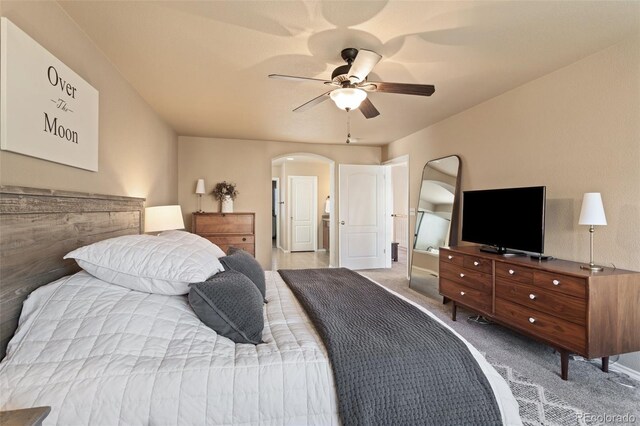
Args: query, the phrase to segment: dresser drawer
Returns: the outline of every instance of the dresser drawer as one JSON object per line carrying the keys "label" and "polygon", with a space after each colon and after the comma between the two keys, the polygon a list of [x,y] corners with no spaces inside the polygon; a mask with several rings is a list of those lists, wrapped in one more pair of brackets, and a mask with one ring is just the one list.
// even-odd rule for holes
{"label": "dresser drawer", "polygon": [[439,290],[442,295],[461,304],[484,312],[491,313],[492,303],[492,297],[490,293],[465,286],[457,282],[451,281],[441,276],[439,283]]}
{"label": "dresser drawer", "polygon": [[492,261],[487,259],[471,256],[463,256],[463,266],[468,269],[483,272],[487,274],[492,274]]}
{"label": "dresser drawer", "polygon": [[503,277],[515,281],[527,284],[533,284],[534,274],[533,269],[516,265],[503,263],[501,262],[496,262],[495,269],[496,277]]}
{"label": "dresser drawer", "polygon": [[254,214],[205,214],[203,215],[194,215],[194,232],[201,235],[204,234],[254,234]]}
{"label": "dresser drawer", "polygon": [[537,336],[561,347],[574,351],[579,354],[586,354],[586,331],[585,327],[533,309],[516,304],[501,298],[496,298],[495,313],[495,317],[519,329]]}
{"label": "dresser drawer", "polygon": [[487,274],[479,271],[471,270],[454,265],[445,263],[440,265],[440,276],[452,281],[454,281],[466,286],[485,292],[491,292],[492,288],[492,278],[491,274]]}
{"label": "dresser drawer", "polygon": [[560,296],[556,293],[544,290],[538,287],[520,283],[516,283],[502,278],[496,278],[496,285],[495,290],[496,298],[506,299],[524,306],[530,308],[560,317],[566,320],[580,325],[584,325],[586,321],[586,304],[584,299],[577,298],[566,296]]}
{"label": "dresser drawer", "polygon": [[229,247],[234,247],[242,249],[246,251],[255,256],[254,249],[254,238],[251,234],[246,236],[205,236],[205,238],[218,246],[222,250],[227,254]]}
{"label": "dresser drawer", "polygon": [[463,258],[466,256],[458,254],[445,249],[440,249],[439,259],[443,262],[454,264],[459,266],[463,266]]}
{"label": "dresser drawer", "polygon": [[539,271],[534,272],[534,284],[538,287],[555,291],[581,298],[586,298],[587,285],[585,279],[570,276]]}

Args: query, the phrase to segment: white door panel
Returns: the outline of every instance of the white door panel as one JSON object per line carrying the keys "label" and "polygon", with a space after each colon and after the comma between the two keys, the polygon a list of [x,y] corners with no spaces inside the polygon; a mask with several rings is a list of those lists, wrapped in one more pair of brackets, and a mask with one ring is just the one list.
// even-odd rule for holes
{"label": "white door panel", "polygon": [[384,166],[366,165],[339,165],[339,216],[340,266],[356,269],[385,268],[386,253],[385,180],[385,170]]}
{"label": "white door panel", "polygon": [[317,249],[316,245],[317,225],[317,176],[289,176],[289,185],[291,220],[290,226],[291,232],[291,240],[290,251],[313,251]]}

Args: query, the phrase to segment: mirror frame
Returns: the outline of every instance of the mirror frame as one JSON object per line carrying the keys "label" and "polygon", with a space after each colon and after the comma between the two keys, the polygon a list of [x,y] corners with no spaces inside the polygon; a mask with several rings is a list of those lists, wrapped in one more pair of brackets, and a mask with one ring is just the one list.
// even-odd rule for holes
{"label": "mirror frame", "polygon": [[[417,219],[420,206],[420,195],[422,191],[422,186],[427,168],[431,162],[445,159],[453,157],[457,158],[458,162],[458,170],[455,182],[454,199],[452,207],[451,219],[449,233],[448,246],[456,246],[459,242],[460,211],[461,199],[461,182],[462,160],[460,156],[456,154],[452,154],[430,160],[424,165],[420,178],[420,189],[418,194],[414,226],[413,239],[411,246],[411,263],[409,271],[410,280],[409,287],[423,294],[426,294],[411,286],[411,280],[413,273],[416,238],[418,229]],[[438,272],[438,278],[439,276],[439,269]]]}

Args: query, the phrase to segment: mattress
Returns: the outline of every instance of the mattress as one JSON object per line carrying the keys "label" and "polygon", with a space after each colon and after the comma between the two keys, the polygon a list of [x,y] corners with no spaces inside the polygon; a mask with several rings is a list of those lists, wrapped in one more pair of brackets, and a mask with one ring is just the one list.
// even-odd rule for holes
{"label": "mattress", "polygon": [[[35,290],[25,302],[16,334],[9,344],[6,357],[0,364],[0,411],[46,405],[53,407],[44,424],[210,425],[281,424],[339,425],[333,375],[326,351],[319,337],[292,293],[276,272],[267,271],[264,343],[259,345],[237,344],[206,327],[194,314],[185,297],[146,294],[103,282],[82,271]],[[491,384],[506,425],[520,425],[517,404],[504,380],[468,342],[461,338],[470,349]]]}

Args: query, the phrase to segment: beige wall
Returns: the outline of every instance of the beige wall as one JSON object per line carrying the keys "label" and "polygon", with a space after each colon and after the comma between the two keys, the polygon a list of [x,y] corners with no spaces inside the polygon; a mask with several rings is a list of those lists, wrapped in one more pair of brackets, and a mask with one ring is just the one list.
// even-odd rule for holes
{"label": "beige wall", "polygon": [[318,249],[322,249],[323,236],[322,233],[322,214],[324,214],[324,207],[326,198],[330,191],[330,165],[327,163],[292,161],[286,161],[281,167],[280,171],[283,177],[280,182],[280,200],[286,202],[281,206],[285,209],[280,216],[281,223],[280,227],[281,231],[281,246],[283,250],[290,250],[287,225],[288,221],[287,207],[289,202],[288,197],[288,181],[290,176],[315,176],[318,178],[317,183],[317,239]]}
{"label": "beige wall", "polygon": [[148,199],[146,206],[177,203],[177,137],[174,131],[162,120],[124,79],[117,70],[87,36],[81,31],[56,2],[2,1],[0,12],[78,74],[99,91],[99,172],[92,172],[0,150],[0,184],[144,197]]}
{"label": "beige wall", "polygon": [[[609,225],[597,228],[595,236],[596,261],[606,265],[614,264],[620,268],[640,271],[640,42],[635,38],[588,57],[393,143],[383,150],[383,158],[388,159],[406,154],[410,154],[410,204],[416,207],[422,169],[427,160],[458,153],[462,159],[462,190],[515,186],[547,185],[547,207],[545,252],[555,257],[579,261],[589,260],[589,247],[587,227],[577,225],[583,192],[601,192]],[[640,354],[624,355],[621,362],[640,372]]]}
{"label": "beige wall", "polygon": [[[256,257],[266,269],[271,269],[271,194],[272,159],[289,154],[308,153],[320,155],[336,162],[335,181],[337,182],[338,164],[380,164],[381,148],[349,145],[329,145],[264,141],[185,137],[180,136],[178,145],[179,169],[178,189],[179,202],[185,215],[185,224],[190,228],[191,219],[190,214],[198,208],[194,192],[197,178],[205,178],[207,192],[210,192],[214,184],[223,180],[235,182],[240,193],[234,204],[235,211],[256,212]],[[218,205],[210,195],[206,195],[203,200],[203,210],[208,211],[218,211]]]}

